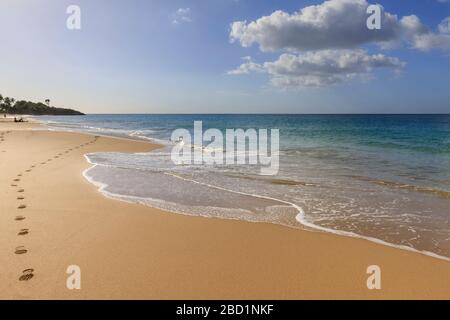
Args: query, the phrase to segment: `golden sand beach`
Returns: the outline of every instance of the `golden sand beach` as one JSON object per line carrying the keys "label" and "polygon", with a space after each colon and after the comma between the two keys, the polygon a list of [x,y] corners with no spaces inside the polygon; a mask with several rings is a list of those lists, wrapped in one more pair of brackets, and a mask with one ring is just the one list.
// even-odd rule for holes
{"label": "golden sand beach", "polygon": [[[150,151],[158,146],[143,142],[73,133],[31,130],[40,125],[33,123],[14,123],[2,121],[0,127],[0,299],[7,299],[284,299],[365,299],[450,298],[450,262],[358,239],[342,237],[330,234],[298,230],[277,225],[179,215],[140,205],[123,202],[106,198],[81,175],[90,165],[83,155],[90,152],[108,151],[135,152]],[[367,275],[366,270],[369,265],[379,265],[382,271],[382,290],[369,290],[366,285]],[[81,290],[68,290],[66,286],[66,268],[72,264],[81,267]],[[25,269],[33,269],[31,278],[26,281],[18,281]]]}

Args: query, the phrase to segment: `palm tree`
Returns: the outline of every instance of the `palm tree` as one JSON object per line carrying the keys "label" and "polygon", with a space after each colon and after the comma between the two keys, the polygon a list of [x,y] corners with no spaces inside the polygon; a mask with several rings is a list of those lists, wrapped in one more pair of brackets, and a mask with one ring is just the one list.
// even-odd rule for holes
{"label": "palm tree", "polygon": [[12,105],[12,103],[11,98],[7,97],[6,96],[3,100],[3,107],[6,113],[10,113]]}
{"label": "palm tree", "polygon": [[50,106],[50,99],[46,99],[45,102],[46,103],[49,108]]}
{"label": "palm tree", "polygon": [[0,110],[1,112],[5,112],[3,102],[4,99],[2,95],[0,93]]}
{"label": "palm tree", "polygon": [[10,98],[11,104],[11,110],[15,112],[16,112],[15,107],[16,100],[14,98]]}

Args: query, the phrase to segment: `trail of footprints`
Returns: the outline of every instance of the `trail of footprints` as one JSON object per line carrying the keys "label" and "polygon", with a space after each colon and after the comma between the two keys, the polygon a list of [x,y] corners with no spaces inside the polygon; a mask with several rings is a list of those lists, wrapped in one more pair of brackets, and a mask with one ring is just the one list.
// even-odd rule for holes
{"label": "trail of footprints", "polygon": [[[19,173],[13,181],[10,187],[17,188],[17,195],[16,199],[19,203],[16,210],[21,211],[27,208],[27,205],[23,202],[25,199],[25,189],[19,187],[19,185],[22,180],[24,173]],[[40,163],[40,165],[45,165],[50,162],[54,159],[59,159],[73,151],[89,145],[94,143],[98,140],[99,136],[95,136],[93,139],[88,142],[84,143],[68,149],[63,152],[57,154],[52,158],[47,159],[47,160]],[[31,280],[34,276],[34,268],[29,268],[24,270],[23,270],[21,274],[18,279],[20,281],[27,281]],[[21,245],[16,247],[14,253],[17,255],[24,255],[28,253],[28,250],[25,246]],[[30,232],[30,228],[20,228],[17,234],[18,237],[23,237],[27,236]],[[26,216],[17,214],[14,219],[18,223],[24,224],[22,221],[26,220]],[[33,164],[28,169],[23,172],[30,173],[39,166],[39,164]],[[0,144],[5,141],[5,134],[11,133],[8,131],[6,132],[0,132]]]}
{"label": "trail of footprints", "polygon": [[[7,135],[11,133],[11,131],[7,131],[3,132],[0,132],[0,148],[1,146],[5,141],[5,135]],[[4,153],[7,151],[3,150],[0,149],[1,154],[2,153]]]}

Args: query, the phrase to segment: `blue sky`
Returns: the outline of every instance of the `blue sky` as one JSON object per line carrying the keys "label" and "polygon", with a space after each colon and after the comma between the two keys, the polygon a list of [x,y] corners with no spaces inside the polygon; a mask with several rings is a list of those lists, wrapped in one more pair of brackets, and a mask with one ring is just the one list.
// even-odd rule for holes
{"label": "blue sky", "polygon": [[[349,14],[330,13],[326,21],[318,21],[325,9],[324,1],[198,0],[185,1],[115,0],[2,0],[0,4],[0,33],[2,41],[0,79],[0,94],[42,102],[49,97],[55,106],[72,107],[90,113],[405,113],[450,113],[450,32],[437,26],[446,26],[443,20],[450,15],[450,4],[436,0],[400,0],[378,1],[390,15],[398,15],[376,36],[355,28],[353,5],[366,0],[331,0],[349,2]],[[68,30],[66,8],[73,3],[81,8],[82,30]],[[326,33],[322,30],[303,32],[308,19],[320,26],[328,23]],[[300,9],[318,4],[318,16],[299,15]],[[352,60],[343,68],[334,68],[343,59]],[[232,32],[232,24],[238,22],[244,27]],[[277,10],[285,12],[284,16],[271,15]],[[381,33],[390,28],[395,31],[386,36]],[[417,20],[401,18],[416,15]],[[282,26],[277,30],[275,21]],[[382,42],[387,36],[390,43]]]}

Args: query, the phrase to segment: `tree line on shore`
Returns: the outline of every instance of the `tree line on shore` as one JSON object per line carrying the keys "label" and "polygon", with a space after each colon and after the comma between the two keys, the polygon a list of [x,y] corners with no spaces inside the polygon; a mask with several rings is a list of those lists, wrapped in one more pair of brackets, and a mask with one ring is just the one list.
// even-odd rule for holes
{"label": "tree line on shore", "polygon": [[50,100],[46,98],[45,103],[39,102],[36,103],[34,102],[22,100],[17,101],[14,98],[6,97],[0,94],[0,112],[5,114],[36,115],[84,115],[80,112],[72,109],[58,108],[50,106]]}

